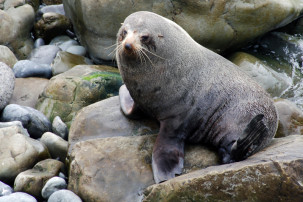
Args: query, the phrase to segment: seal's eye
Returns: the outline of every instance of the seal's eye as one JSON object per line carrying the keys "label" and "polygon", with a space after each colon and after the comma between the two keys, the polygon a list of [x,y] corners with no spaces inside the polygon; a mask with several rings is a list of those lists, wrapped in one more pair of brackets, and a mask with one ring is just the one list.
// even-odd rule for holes
{"label": "seal's eye", "polygon": [[149,41],[149,36],[148,35],[145,35],[141,36],[141,40],[144,44],[145,43]]}
{"label": "seal's eye", "polygon": [[127,35],[127,31],[125,30],[123,30],[122,35],[125,36]]}

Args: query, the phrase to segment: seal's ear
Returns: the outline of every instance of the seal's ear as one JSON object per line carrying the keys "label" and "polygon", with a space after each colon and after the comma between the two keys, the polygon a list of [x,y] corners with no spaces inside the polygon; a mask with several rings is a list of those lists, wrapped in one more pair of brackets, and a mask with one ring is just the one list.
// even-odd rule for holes
{"label": "seal's ear", "polygon": [[122,26],[124,23],[121,23]]}

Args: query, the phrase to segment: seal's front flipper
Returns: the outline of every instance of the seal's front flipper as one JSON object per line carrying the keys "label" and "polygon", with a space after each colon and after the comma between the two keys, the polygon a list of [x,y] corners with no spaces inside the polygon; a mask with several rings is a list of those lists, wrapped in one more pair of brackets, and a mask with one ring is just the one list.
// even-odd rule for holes
{"label": "seal's front flipper", "polygon": [[235,142],[231,149],[231,159],[235,161],[238,161],[246,159],[247,157],[251,155],[259,149],[262,144],[262,143],[268,136],[269,130],[263,121],[264,115],[262,114],[258,114],[260,115],[255,116],[247,126],[241,137]]}
{"label": "seal's front flipper", "polygon": [[136,119],[143,117],[144,115],[142,111],[140,109],[135,103],[130,95],[129,91],[128,90],[125,85],[122,85],[119,90],[119,94],[120,106],[122,111],[125,115],[125,116],[129,118]]}
{"label": "seal's front flipper", "polygon": [[159,183],[168,180],[175,177],[175,175],[180,175],[182,172],[184,160],[184,141],[177,137],[177,135],[171,136],[169,134],[165,134],[161,133],[162,130],[160,128],[160,132],[157,138],[153,149],[152,160],[152,166],[155,183]]}

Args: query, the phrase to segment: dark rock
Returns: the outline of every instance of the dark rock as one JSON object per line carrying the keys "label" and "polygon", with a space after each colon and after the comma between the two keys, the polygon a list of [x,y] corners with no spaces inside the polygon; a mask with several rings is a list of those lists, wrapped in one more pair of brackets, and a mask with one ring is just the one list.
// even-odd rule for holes
{"label": "dark rock", "polygon": [[61,35],[65,33],[67,29],[71,29],[72,27],[71,23],[69,19],[63,15],[57,13],[49,12],[44,14],[43,14],[42,18],[35,24],[34,29],[34,36],[37,38],[42,38],[48,43],[55,37]]}
{"label": "dark rock", "polygon": [[25,127],[28,131],[31,137],[35,138],[39,138],[46,132],[52,131],[52,129],[51,122],[39,111],[30,107],[22,106],[14,104],[9,104],[11,105],[6,106],[2,113],[0,117],[0,121],[7,122],[15,121],[19,121],[22,122],[23,127]]}

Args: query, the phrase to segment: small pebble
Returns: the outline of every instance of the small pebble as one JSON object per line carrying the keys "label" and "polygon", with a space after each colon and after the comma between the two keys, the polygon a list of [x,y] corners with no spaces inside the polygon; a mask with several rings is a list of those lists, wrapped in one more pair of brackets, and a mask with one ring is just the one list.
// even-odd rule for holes
{"label": "small pebble", "polygon": [[48,202],[72,202],[70,201],[75,202],[82,202],[81,198],[71,191],[70,190],[66,190],[64,189],[65,190],[60,190],[55,192],[49,197]]}
{"label": "small pebble", "polygon": [[12,194],[13,193],[13,189],[8,185],[0,181],[0,197]]}
{"label": "small pebble", "polygon": [[59,177],[54,177],[50,179],[49,179],[44,186],[41,193],[43,198],[46,199],[47,199],[51,196],[50,195],[57,191],[68,188],[67,187],[67,184],[65,180],[63,178]]}
{"label": "small pebble", "polygon": [[67,140],[68,136],[68,128],[64,122],[63,122],[59,116],[56,116],[53,121],[52,126],[53,133],[54,133],[59,136],[65,140]]}

